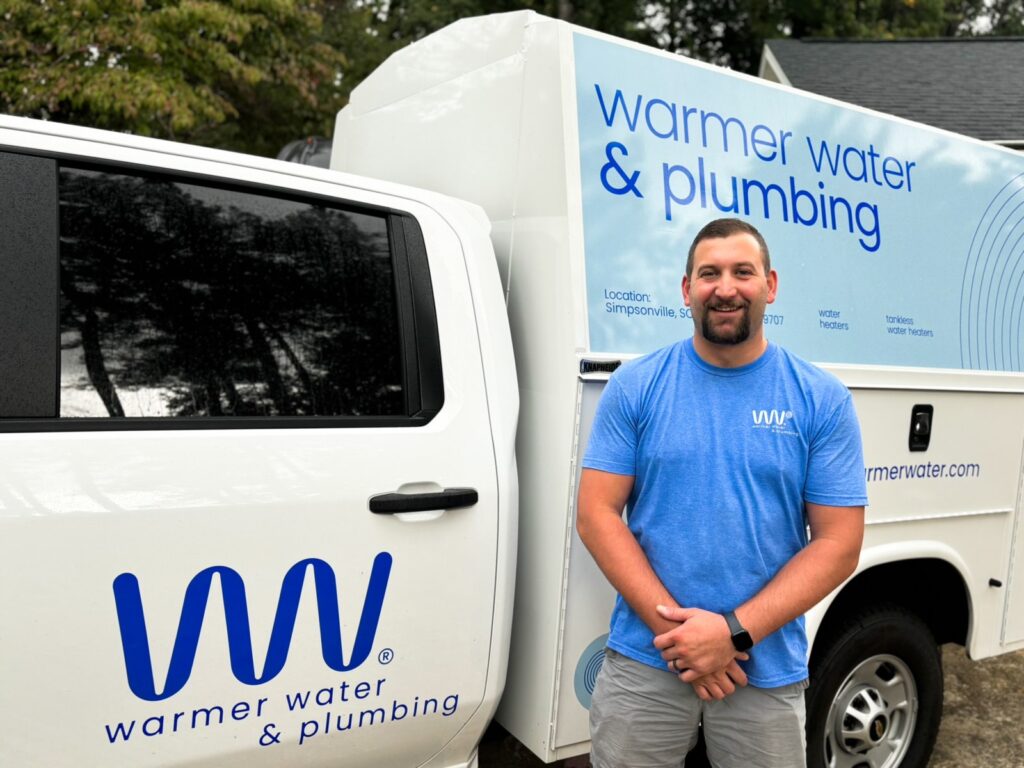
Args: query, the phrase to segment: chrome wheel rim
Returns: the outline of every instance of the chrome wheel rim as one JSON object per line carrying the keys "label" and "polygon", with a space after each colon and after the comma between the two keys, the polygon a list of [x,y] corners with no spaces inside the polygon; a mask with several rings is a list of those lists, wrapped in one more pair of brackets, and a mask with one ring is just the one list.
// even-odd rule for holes
{"label": "chrome wheel rim", "polygon": [[902,762],[909,748],[915,730],[918,708],[917,686],[909,667],[898,657],[883,654],[870,657],[859,663],[842,683],[831,705],[826,723],[824,764],[830,768],[897,768]]}

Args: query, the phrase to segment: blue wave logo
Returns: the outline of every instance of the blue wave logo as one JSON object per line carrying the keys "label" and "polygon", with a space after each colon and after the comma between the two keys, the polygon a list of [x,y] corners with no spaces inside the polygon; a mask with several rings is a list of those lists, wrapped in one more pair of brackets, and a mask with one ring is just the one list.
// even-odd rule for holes
{"label": "blue wave logo", "polygon": [[287,659],[300,599],[308,570],[312,568],[319,619],[322,654],[326,664],[335,671],[347,672],[363,664],[372,650],[393,560],[390,553],[380,552],[374,560],[359,622],[350,656],[346,662],[343,652],[337,585],[333,568],[323,560],[312,558],[295,563],[284,576],[262,675],[256,676],[244,581],[237,572],[227,566],[213,566],[197,573],[187,587],[163,692],[157,692],[138,578],[126,572],[114,579],[113,589],[129,687],[136,696],[146,701],[161,701],[178,693],[189,680],[194,662],[213,578],[219,576],[223,599],[231,668],[236,679],[250,686],[268,682],[281,672]]}
{"label": "blue wave logo", "polygon": [[591,706],[592,695],[597,681],[597,677],[604,662],[606,644],[609,636],[607,633],[598,637],[587,646],[579,657],[574,676],[574,689],[578,700],[585,709],[589,710]]}

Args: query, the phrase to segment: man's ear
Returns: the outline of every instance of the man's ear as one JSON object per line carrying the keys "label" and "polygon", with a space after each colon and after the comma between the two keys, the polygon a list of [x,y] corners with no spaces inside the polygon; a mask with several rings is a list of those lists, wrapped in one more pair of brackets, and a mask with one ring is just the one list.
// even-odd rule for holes
{"label": "man's ear", "polygon": [[690,301],[689,288],[690,288],[688,275],[684,275],[682,279],[681,289],[684,302],[685,306],[690,307]]}
{"label": "man's ear", "polygon": [[767,300],[769,304],[774,302],[776,298],[778,287],[778,276],[776,271],[772,268],[767,276],[768,288],[769,288]]}

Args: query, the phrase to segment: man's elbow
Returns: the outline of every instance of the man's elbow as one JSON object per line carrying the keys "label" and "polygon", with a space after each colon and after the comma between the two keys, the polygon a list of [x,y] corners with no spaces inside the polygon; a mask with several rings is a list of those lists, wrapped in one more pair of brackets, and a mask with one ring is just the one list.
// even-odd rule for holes
{"label": "man's elbow", "polygon": [[575,524],[576,530],[581,540],[588,550],[593,551],[595,546],[599,546],[609,533],[609,523],[620,516],[616,514],[612,508],[592,500],[581,498],[578,505]]}
{"label": "man's elbow", "polygon": [[855,546],[848,547],[842,557],[838,558],[838,583],[842,583],[852,576],[856,571],[859,565],[861,549],[861,541],[858,541]]}
{"label": "man's elbow", "polygon": [[859,565],[863,542],[863,527],[857,533],[843,540],[836,557],[837,585],[845,581],[855,573]]}
{"label": "man's elbow", "polygon": [[582,541],[589,546],[589,541],[593,528],[593,514],[588,505],[581,503],[578,506],[575,525],[577,533]]}
{"label": "man's elbow", "polygon": [[824,548],[821,553],[828,564],[826,567],[832,578],[834,588],[852,576],[858,568],[864,535],[864,508],[832,508],[812,507],[810,511],[812,515],[812,541],[820,539]]}
{"label": "man's elbow", "polygon": [[578,506],[575,524],[575,528],[580,538],[585,540],[585,533],[586,529],[585,514],[582,508]]}

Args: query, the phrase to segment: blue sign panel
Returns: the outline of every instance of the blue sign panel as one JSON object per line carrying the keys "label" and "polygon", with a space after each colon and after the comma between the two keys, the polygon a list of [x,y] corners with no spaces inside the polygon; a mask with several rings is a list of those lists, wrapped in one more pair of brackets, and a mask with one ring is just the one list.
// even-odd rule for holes
{"label": "blue sign panel", "polygon": [[767,337],[814,361],[1023,372],[1022,311],[1024,307],[1024,155],[767,84],[669,56],[577,33],[574,38],[590,339],[593,352],[642,353],[692,334],[692,321],[682,301],[680,284],[689,245],[698,230],[713,218],[737,216],[749,221],[764,233],[780,280],[779,296],[765,316]]}

